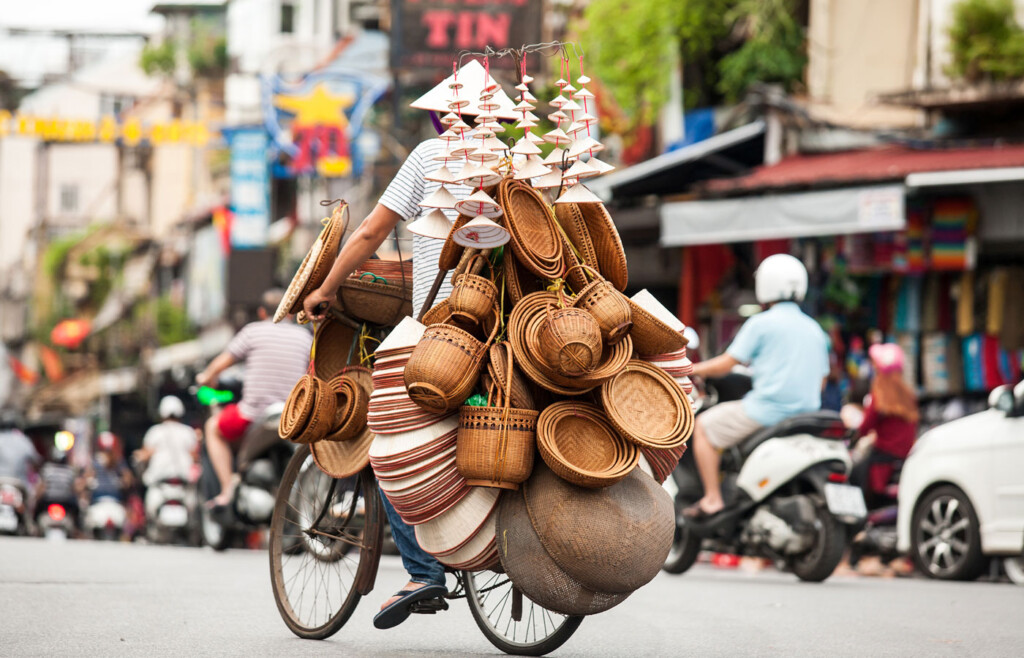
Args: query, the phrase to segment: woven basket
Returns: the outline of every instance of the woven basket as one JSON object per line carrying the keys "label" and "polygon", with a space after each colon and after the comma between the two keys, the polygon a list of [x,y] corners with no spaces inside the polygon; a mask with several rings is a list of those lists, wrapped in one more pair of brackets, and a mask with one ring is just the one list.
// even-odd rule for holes
{"label": "woven basket", "polygon": [[453,238],[454,234],[473,218],[466,215],[460,215],[454,223],[447,237],[439,258],[438,266],[441,271],[448,271],[456,268],[466,247],[457,244]]}
{"label": "woven basket", "polygon": [[595,279],[578,291],[573,305],[590,313],[598,323],[604,343],[613,345],[623,339],[629,333],[633,326],[630,306],[626,298],[595,270],[585,265],[579,265],[579,271],[588,270]]}
{"label": "woven basket", "polygon": [[533,393],[517,367],[513,366],[514,356],[514,350],[509,341],[491,345],[488,355],[488,375],[496,382],[502,382],[506,380],[511,369],[512,384],[507,398],[513,407],[521,409],[537,409]]}
{"label": "woven basket", "polygon": [[404,372],[404,381],[410,398],[423,409],[436,413],[444,413],[458,408],[469,397],[478,378],[483,357],[496,334],[499,324],[496,319],[489,338],[483,342],[464,330],[446,324],[430,325],[414,349]]}
{"label": "woven basket", "polygon": [[399,286],[368,273],[356,276],[351,276],[344,280],[338,290],[337,298],[345,313],[368,323],[380,326],[394,326],[404,317],[412,314],[412,279],[403,277]]}
{"label": "woven basket", "polygon": [[541,195],[525,182],[507,178],[498,185],[499,202],[505,212],[505,224],[511,235],[512,251],[522,264],[536,275],[546,279],[556,279],[564,272],[563,243],[559,230],[548,206]]}
{"label": "woven basket", "polygon": [[540,281],[518,261],[517,257],[509,250],[505,250],[503,260],[503,269],[507,294],[512,305],[518,304],[521,299],[531,293],[542,291],[544,287]]}
{"label": "woven basket", "polygon": [[601,274],[619,290],[625,291],[628,281],[628,270],[624,250],[617,230],[612,219],[603,203],[585,203],[577,204],[583,217],[598,263],[597,267]]}
{"label": "woven basket", "polygon": [[355,439],[341,442],[329,441],[320,441],[310,446],[312,455],[317,466],[326,474],[334,478],[343,479],[357,474],[369,465],[369,451],[374,439],[374,434],[365,428]]}
{"label": "woven basket", "polygon": [[572,401],[565,401],[552,404],[541,413],[537,426],[537,444],[544,462],[560,477],[578,486],[589,488],[607,487],[624,478],[636,466],[639,455],[637,447],[619,436],[603,412],[594,405]]}
{"label": "woven basket", "polygon": [[[537,382],[543,385],[546,381],[571,390],[588,390],[601,384],[625,368],[633,353],[632,343],[629,336],[604,350],[599,364],[591,371],[582,375],[571,377],[566,376],[539,358],[535,360],[536,369],[544,376]],[[544,314],[534,314],[526,328],[525,333],[527,345],[536,345],[541,328],[545,320]]]}
{"label": "woven basket", "polygon": [[513,489],[528,478],[533,468],[535,445],[535,432],[539,414],[536,410],[511,407],[511,391],[513,383],[513,365],[510,360],[506,365],[505,380],[491,383],[487,407],[465,406],[460,407],[460,421],[456,457],[457,468],[469,485]]}
{"label": "woven basket", "polygon": [[[457,276],[451,293],[449,297],[450,308],[453,318],[473,324],[481,324],[489,317],[493,315],[493,309],[498,304],[499,292],[497,286],[493,283],[494,272],[488,259],[478,252],[472,257],[472,261],[482,261],[490,272],[490,276],[486,277],[470,273],[464,273]],[[473,271],[471,262],[469,270]]]}
{"label": "woven basket", "polygon": [[674,449],[684,444],[693,431],[693,413],[688,398],[672,377],[657,367],[644,361],[631,360],[625,369],[601,386],[601,401],[609,419],[622,436],[643,447],[662,449]]}
{"label": "woven basket", "polygon": [[623,296],[630,308],[633,327],[630,333],[637,351],[640,355],[657,355],[676,352],[685,348],[687,341],[683,335],[673,329],[635,302]]}
{"label": "woven basket", "polygon": [[363,388],[353,377],[342,375],[328,382],[328,388],[336,392],[337,406],[334,425],[324,437],[325,441],[346,441],[357,437],[366,428],[369,397]]}
{"label": "woven basket", "polygon": [[537,472],[524,486],[524,495],[531,523],[547,553],[565,572],[589,589],[606,593],[627,594],[650,582],[659,572],[669,552],[675,532],[674,506],[670,495],[647,475],[635,470],[615,485],[600,489],[580,489],[560,479],[546,469],[538,467]]}
{"label": "woven basket", "polygon": [[307,374],[300,378],[293,388],[286,402],[279,420],[279,437],[295,442],[301,442],[300,438],[308,422],[314,407],[314,396],[313,377]]}
{"label": "woven basket", "polygon": [[[524,495],[518,491],[502,494],[496,515],[495,524],[500,563],[503,570],[528,599],[549,610],[563,615],[590,615],[608,610],[626,599],[629,594],[607,594],[587,588],[563,570],[546,551],[530,519]],[[538,464],[531,479],[540,477],[539,471],[547,470],[543,464]]]}
{"label": "woven basket", "polygon": [[350,349],[355,338],[355,331],[338,320],[327,319],[317,328],[314,336],[313,357],[313,370],[317,376],[323,380],[328,381],[339,375],[348,363]]}
{"label": "woven basket", "polygon": [[582,264],[595,268],[599,268],[597,256],[585,223],[580,205],[569,203],[554,204],[556,218],[566,234],[568,240],[575,248],[582,258]]}
{"label": "woven basket", "polygon": [[549,306],[537,337],[537,343],[542,359],[559,373],[567,377],[576,377],[592,372],[601,360],[602,350],[602,339],[599,324],[586,310],[571,307],[558,309]]}
{"label": "woven basket", "polygon": [[347,203],[343,202],[333,212],[331,217],[325,220],[325,225],[291,281],[274,316],[274,321],[279,322],[289,314],[295,314],[302,310],[303,303],[307,296],[323,284],[335,260],[350,219]]}

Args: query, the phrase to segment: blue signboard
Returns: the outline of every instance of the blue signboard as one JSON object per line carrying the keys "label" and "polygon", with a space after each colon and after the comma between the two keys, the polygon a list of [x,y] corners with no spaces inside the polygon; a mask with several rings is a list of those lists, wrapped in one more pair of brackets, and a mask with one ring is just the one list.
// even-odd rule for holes
{"label": "blue signboard", "polygon": [[237,248],[252,248],[265,246],[267,239],[267,233],[270,221],[269,194],[269,176],[267,158],[268,136],[263,126],[248,128],[238,128],[224,131],[231,148],[231,203],[233,214],[231,229],[231,246]]}

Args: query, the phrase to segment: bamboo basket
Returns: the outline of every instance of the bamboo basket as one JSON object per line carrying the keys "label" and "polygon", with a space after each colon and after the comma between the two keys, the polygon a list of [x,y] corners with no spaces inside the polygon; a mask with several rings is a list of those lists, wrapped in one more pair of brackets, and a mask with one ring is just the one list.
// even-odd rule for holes
{"label": "bamboo basket", "polygon": [[638,463],[639,453],[637,447],[620,436],[600,408],[590,404],[572,401],[564,401],[552,404],[541,413],[537,425],[537,444],[544,462],[560,477],[578,486],[592,488],[611,486],[628,475]]}
{"label": "bamboo basket", "polygon": [[[476,325],[482,324],[487,318],[493,314],[493,308],[498,304],[499,290],[493,281],[494,273],[489,260],[478,252],[471,259],[466,272],[457,276],[449,299],[450,312],[454,319]],[[483,261],[490,272],[490,278],[472,273],[473,262],[479,259]]]}
{"label": "bamboo basket", "polygon": [[631,309],[627,299],[594,269],[586,265],[578,265],[578,269],[590,271],[595,279],[577,293],[574,303],[575,307],[588,311],[598,323],[604,343],[613,345],[621,340],[629,333],[633,326]]}
{"label": "bamboo basket", "polygon": [[537,340],[541,356],[548,365],[562,375],[569,377],[577,377],[591,372],[600,362],[602,354],[602,340],[600,328],[596,320],[585,310],[573,307],[554,309],[549,305],[546,311],[546,317],[540,328]]}

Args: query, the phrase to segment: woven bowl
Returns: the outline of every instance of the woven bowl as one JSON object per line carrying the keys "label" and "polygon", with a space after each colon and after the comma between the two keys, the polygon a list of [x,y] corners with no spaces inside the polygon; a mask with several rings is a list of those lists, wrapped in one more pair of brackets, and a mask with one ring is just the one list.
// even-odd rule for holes
{"label": "woven bowl", "polygon": [[670,495],[650,477],[635,470],[616,485],[599,489],[581,489],[561,479],[548,469],[538,466],[533,477],[524,485],[524,496],[531,522],[548,555],[569,575],[591,590],[615,594],[628,594],[651,581],[659,572],[669,552],[675,532],[674,506]]}
{"label": "woven bowl", "polygon": [[537,336],[541,356],[549,367],[565,377],[577,377],[592,372],[600,361],[602,353],[602,340],[600,327],[595,319],[585,310],[575,307],[556,309],[549,306]]}
{"label": "woven bowl", "polygon": [[326,474],[334,478],[341,479],[353,476],[368,466],[369,462],[369,450],[375,436],[366,428],[360,435],[352,440],[339,442],[331,441],[320,441],[310,446],[315,463]]}
{"label": "woven bowl", "polygon": [[506,177],[498,186],[499,202],[505,213],[505,224],[511,235],[512,251],[522,265],[539,277],[546,279],[558,278],[564,272],[563,245],[559,230],[548,206],[541,195],[527,183]]}
{"label": "woven bowl", "polygon": [[662,449],[678,448],[686,442],[693,430],[693,412],[688,399],[682,389],[671,376],[652,364],[638,360],[631,360],[623,370],[602,385],[600,395],[602,404],[610,421],[624,437],[643,447]]}
{"label": "woven bowl", "polygon": [[572,401],[555,402],[545,409],[538,420],[537,433],[537,444],[544,462],[560,477],[580,487],[595,488],[610,486],[623,479],[636,465],[639,454],[637,447],[619,436],[602,411],[594,405]]}
{"label": "woven bowl", "polygon": [[599,325],[602,337],[606,344],[612,345],[620,341],[628,335],[633,326],[631,309],[626,298],[614,288],[612,284],[597,275],[594,280],[589,283],[579,291],[574,300],[574,306],[587,311],[592,315]]}
{"label": "woven bowl", "polygon": [[657,355],[675,352],[685,348],[687,341],[681,334],[670,327],[634,301],[623,296],[630,308],[633,327],[630,334],[637,352],[642,355]]}
{"label": "woven bowl", "polygon": [[310,375],[304,375],[297,382],[289,395],[279,420],[279,436],[283,439],[295,442],[301,442],[304,431],[314,410],[315,402],[314,378]]}

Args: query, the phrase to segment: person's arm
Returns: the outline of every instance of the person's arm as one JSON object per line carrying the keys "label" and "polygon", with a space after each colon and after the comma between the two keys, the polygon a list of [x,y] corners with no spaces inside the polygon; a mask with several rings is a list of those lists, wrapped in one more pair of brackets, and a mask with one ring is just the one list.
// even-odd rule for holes
{"label": "person's arm", "polygon": [[709,377],[721,377],[727,375],[735,366],[741,363],[728,353],[704,361],[693,364],[693,375],[706,378]]}
{"label": "person's arm", "polygon": [[212,360],[206,368],[196,376],[196,384],[200,386],[209,386],[217,381],[220,374],[229,367],[233,365],[238,361],[234,355],[227,351],[224,351]]}
{"label": "person's arm", "polygon": [[864,410],[864,416],[859,429],[858,430],[858,436],[863,437],[872,431],[877,430],[878,421],[879,419],[877,411],[872,401],[869,401]]}
{"label": "person's arm", "polygon": [[323,284],[307,296],[303,305],[305,312],[311,319],[320,320],[325,316],[325,312],[318,312],[317,307],[325,302],[329,303],[334,300],[341,283],[359,266],[376,252],[403,218],[396,212],[381,204],[377,205],[355,231],[341,250]]}

